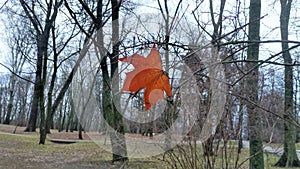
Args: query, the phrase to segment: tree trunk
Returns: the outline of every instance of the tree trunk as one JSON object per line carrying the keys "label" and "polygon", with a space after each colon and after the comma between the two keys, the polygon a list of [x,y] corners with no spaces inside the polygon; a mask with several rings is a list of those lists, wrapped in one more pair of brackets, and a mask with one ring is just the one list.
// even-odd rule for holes
{"label": "tree trunk", "polygon": [[17,122],[17,125],[22,127],[26,126],[26,120],[25,122],[26,116],[26,111],[25,113],[26,107],[26,103],[27,103],[26,99],[27,97],[23,98],[22,99],[20,102],[20,111]]}
{"label": "tree trunk", "polygon": [[[92,29],[98,31],[96,37],[101,57],[103,57],[101,64],[103,86],[102,87],[102,110],[103,116],[107,122],[115,131],[110,133],[111,140],[112,144],[113,154],[113,161],[127,161],[127,153],[124,134],[124,126],[122,116],[117,110],[115,105],[112,101],[112,96],[111,92],[114,93],[119,90],[119,84],[117,80],[113,85],[111,89],[111,81],[112,79],[109,75],[108,69],[109,71],[108,65],[111,65],[110,69],[112,77],[118,70],[118,65],[119,45],[119,13],[120,3],[123,1],[112,0],[112,33],[113,49],[113,53],[107,55],[110,55],[110,63],[112,64],[107,64],[107,59],[106,50],[104,49],[104,45],[102,27],[103,25],[102,18],[103,20],[102,11],[103,6],[102,1],[98,1],[97,8],[97,15],[92,17],[94,22],[95,29]],[[66,7],[70,13],[74,14],[68,5],[68,4],[65,0]],[[83,8],[91,15],[87,6]],[[90,35],[94,32],[89,31]],[[79,2],[84,5],[82,1]],[[85,54],[81,55],[84,56]]]}
{"label": "tree trunk", "polygon": [[[262,142],[262,134],[261,113],[257,110],[256,106],[251,103],[247,103],[248,123],[249,136],[250,146],[250,169],[263,169],[264,167],[263,145]],[[250,0],[249,23],[249,37],[248,39],[250,42],[255,41],[259,41],[260,39],[259,32],[260,34],[260,20],[261,4],[261,0]],[[256,104],[258,103],[258,63],[252,63],[248,62],[246,67],[250,70],[255,68],[247,78],[246,84],[248,85],[246,89],[248,92],[247,94],[250,101]],[[247,54],[247,60],[252,61],[257,61],[259,54],[259,43],[249,43]]]}
{"label": "tree trunk", "polygon": [[59,109],[59,116],[57,124],[58,128],[58,132],[60,132],[64,129],[62,129],[62,125],[63,113],[64,115],[63,110],[63,103],[61,103]]}
{"label": "tree trunk", "polygon": [[[300,167],[300,162],[297,156],[295,144],[296,139],[295,137],[296,135],[295,126],[290,122],[295,120],[294,110],[293,97],[293,67],[285,65],[285,90],[284,99],[285,97],[284,106],[284,116],[283,114],[284,122],[284,152],[279,160],[276,164],[276,166],[285,167]],[[290,53],[288,49],[289,47],[287,42],[288,38],[288,27],[290,15],[291,6],[292,0],[281,0],[280,29],[281,31],[282,47],[284,63],[287,64],[292,64],[292,59]]]}
{"label": "tree trunk", "polygon": [[[112,159],[112,163],[119,161],[124,162],[128,160],[127,153],[125,138],[124,133],[125,135],[125,130],[123,122],[123,117],[117,109],[116,106],[119,103],[115,103],[119,98],[115,98],[113,103],[113,98],[112,93],[115,93],[119,91],[119,82],[117,76],[114,80],[113,77],[114,73],[118,73],[118,66],[119,44],[120,46],[119,39],[119,11],[120,3],[116,0],[112,0],[112,31],[113,53],[110,55],[111,71],[110,73],[111,77],[109,75],[107,60],[107,55],[105,54],[102,28],[99,27],[97,30],[99,35],[97,41],[100,47],[99,51],[102,57],[103,57],[101,62],[102,78],[103,82],[102,85],[102,110],[103,116],[105,120],[112,129],[107,132],[109,132],[113,155]],[[101,22],[100,27],[102,24],[102,2],[99,2],[98,7],[98,17]]]}
{"label": "tree trunk", "polygon": [[78,137],[78,139],[83,140],[83,138],[82,134],[83,128],[81,124],[80,123],[81,122],[78,122],[79,124]]}
{"label": "tree trunk", "polygon": [[6,124],[10,124],[12,111],[13,109],[14,93],[16,80],[15,79],[15,75],[12,74],[10,78],[9,96],[9,101],[7,106],[7,110],[6,117],[3,123]]}
{"label": "tree trunk", "polygon": [[244,115],[243,110],[244,105],[242,100],[240,100],[240,108],[239,113],[238,124],[237,131],[236,135],[238,139],[238,153],[241,153],[241,151],[243,147],[243,113]]}
{"label": "tree trunk", "polygon": [[0,123],[2,123],[2,111],[3,113],[2,107],[3,103],[2,102],[3,98],[2,100],[3,96],[3,88],[4,87],[0,86]]}
{"label": "tree trunk", "polygon": [[38,54],[36,66],[35,81],[33,95],[32,101],[30,114],[28,122],[26,127],[25,132],[35,132],[36,130],[36,125],[38,116],[39,102],[39,93],[41,92],[41,88],[39,87],[41,82],[42,70],[42,60],[43,60],[42,56],[38,56],[40,55]]}
{"label": "tree trunk", "polygon": [[39,144],[45,144],[46,136],[46,118],[45,105],[44,92],[46,84],[47,72],[47,68],[48,54],[47,49],[48,51],[48,45],[50,28],[46,28],[46,32],[45,32],[40,36],[38,46],[38,51],[42,56],[43,54],[43,63],[42,68],[43,66],[42,73],[42,78],[41,83],[39,87],[41,91],[40,90],[39,97],[39,101],[40,119],[40,139]]}
{"label": "tree trunk", "polygon": [[9,92],[9,101],[7,107],[7,111],[5,119],[3,123],[4,124],[10,124],[11,119],[11,115],[13,107],[13,92],[15,91],[11,90]]}
{"label": "tree trunk", "polygon": [[66,108],[65,111],[64,110],[63,115],[60,127],[59,132],[63,131],[64,130],[66,115]]}
{"label": "tree trunk", "polygon": [[[120,101],[120,98],[114,99],[114,102],[112,102],[113,97],[110,92],[110,102],[111,106],[110,106],[113,114],[112,125],[111,125],[115,130],[117,132],[110,133],[112,144],[113,157],[112,162],[119,161],[124,162],[128,160],[127,154],[126,143],[124,133],[125,135],[125,129],[123,121],[123,117],[116,107],[120,103],[115,103]],[[119,77],[114,77],[114,73],[118,73],[118,66],[119,48],[120,44],[119,39],[119,12],[121,3],[122,2],[117,0],[113,0],[111,1],[112,5],[112,32],[113,52],[110,58],[111,68],[111,79],[110,77],[111,83],[113,80],[112,87],[112,91],[113,95],[119,92]]]}
{"label": "tree trunk", "polygon": [[[110,88],[111,80],[108,73],[107,64],[106,65],[107,59],[103,57],[101,64],[102,74],[103,78],[102,97],[102,104],[103,116],[112,129],[115,129],[112,131],[107,131],[109,132],[112,148],[113,156],[112,163],[116,162],[117,161],[128,161],[124,133],[125,135],[124,127],[121,114],[119,113],[112,102],[111,90]],[[110,127],[106,129],[110,130]]]}
{"label": "tree trunk", "polygon": [[70,129],[71,132],[73,125],[73,119],[75,112],[75,107],[74,102],[72,98],[70,98],[70,108],[71,106],[70,110],[67,123],[66,127],[66,131],[67,133]]}
{"label": "tree trunk", "polygon": [[[35,132],[36,130],[36,124],[38,115],[40,96],[41,91],[42,75],[43,56],[41,48],[42,34],[42,30],[41,32],[39,26],[39,21],[35,18],[32,17],[34,10],[29,8],[31,5],[29,5],[23,0],[19,0],[21,4],[24,11],[25,11],[26,15],[30,20],[34,27],[36,32],[36,39],[38,48],[37,55],[36,67],[35,80],[33,97],[31,106],[31,110],[29,120],[25,130],[27,132]],[[32,4],[33,9],[34,5],[35,4]]]}
{"label": "tree trunk", "polygon": [[53,93],[56,79],[58,67],[58,54],[56,49],[55,36],[54,28],[52,29],[53,43],[54,52],[53,65],[53,72],[51,80],[50,85],[47,96],[47,111],[46,124],[45,122],[46,128],[46,133],[50,134],[51,133],[50,130],[51,127],[53,122],[54,112],[57,110],[52,110]]}
{"label": "tree trunk", "polygon": [[[40,27],[42,21],[38,20],[39,18],[35,17],[36,14],[34,8],[35,4],[30,5],[23,0],[19,0],[21,4],[24,11],[31,22],[36,32],[37,50],[36,77],[34,87],[34,91],[32,104],[29,122],[25,130],[26,131],[36,131],[36,123],[38,114],[38,110],[40,110],[40,118],[45,118],[44,105],[40,101],[44,102],[44,88],[46,80],[48,53],[48,44],[50,35],[50,31],[55,21],[57,16],[58,10],[63,1],[56,0],[53,5],[53,2],[49,3],[47,8],[46,15],[45,24],[43,28]],[[43,135],[43,130],[46,126],[41,126],[41,134]],[[41,123],[45,123],[45,119],[41,119]],[[46,140],[40,140],[40,144],[44,144],[42,143]],[[45,138],[45,136],[41,136],[41,139]]]}
{"label": "tree trunk", "polygon": [[[39,144],[45,144],[46,136],[45,121],[45,115],[44,100],[44,96],[43,98],[44,94],[42,93],[40,93],[39,101],[40,113],[40,139]],[[44,88],[44,85],[40,85],[43,86],[42,88],[41,86],[42,90]]]}
{"label": "tree trunk", "polygon": [[19,120],[18,122],[19,126],[26,126],[27,108],[27,101],[28,97],[29,89],[31,85],[31,83],[27,82],[26,81],[24,95],[22,95],[20,107],[21,111],[20,109],[20,115]]}

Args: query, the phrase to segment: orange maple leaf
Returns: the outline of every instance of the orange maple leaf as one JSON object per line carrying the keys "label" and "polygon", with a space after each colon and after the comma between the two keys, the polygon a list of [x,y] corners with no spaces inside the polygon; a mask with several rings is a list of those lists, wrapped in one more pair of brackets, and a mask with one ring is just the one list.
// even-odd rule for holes
{"label": "orange maple leaf", "polygon": [[164,91],[169,97],[173,97],[171,86],[169,82],[169,78],[163,70],[162,67],[162,62],[157,49],[154,44],[149,54],[146,58],[138,54],[134,54],[132,57],[120,58],[119,60],[123,62],[127,62],[132,64],[136,68],[132,71],[126,73],[126,78],[121,91],[128,91],[134,93],[139,91],[145,88],[144,99],[146,112],[152,106],[160,99],[164,99]]}

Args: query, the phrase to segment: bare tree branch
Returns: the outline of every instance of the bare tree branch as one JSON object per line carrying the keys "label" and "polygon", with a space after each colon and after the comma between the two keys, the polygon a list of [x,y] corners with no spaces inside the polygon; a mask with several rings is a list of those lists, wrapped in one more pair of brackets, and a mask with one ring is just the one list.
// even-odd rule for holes
{"label": "bare tree branch", "polygon": [[31,83],[34,84],[36,84],[34,82],[30,80],[23,77],[16,73],[7,66],[2,63],[0,63],[0,65],[2,65],[4,67],[10,72],[14,75],[21,79]]}

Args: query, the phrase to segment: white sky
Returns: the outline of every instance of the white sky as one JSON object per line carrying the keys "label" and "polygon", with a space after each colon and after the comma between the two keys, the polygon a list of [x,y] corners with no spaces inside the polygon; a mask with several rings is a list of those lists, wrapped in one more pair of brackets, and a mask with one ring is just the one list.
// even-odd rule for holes
{"label": "white sky", "polygon": [[[0,45],[0,63],[5,64],[3,63],[5,63],[5,58],[8,50],[6,45],[5,42],[5,29],[3,25],[1,19],[0,22],[0,40],[1,38]],[[2,73],[7,72],[6,68],[5,68],[0,64],[0,73]]]}
{"label": "white sky", "polygon": [[[277,0],[274,6],[274,1],[268,1],[266,2],[262,2],[262,9],[261,16],[267,15],[261,21],[261,40],[271,40],[280,39],[279,24],[280,4]],[[270,54],[274,54],[281,51],[281,45],[273,43],[271,44],[265,44],[261,45],[261,50],[260,54],[262,59],[270,56]],[[0,63],[5,64],[5,58],[8,52],[5,44],[5,40],[3,37],[5,34],[5,30],[1,20],[0,21],[0,38],[2,39],[0,42]],[[136,12],[139,13],[147,12],[148,13],[157,11],[157,1],[149,0],[147,3],[148,7],[138,8]],[[183,5],[183,9],[187,9],[187,14],[191,16],[191,11],[195,8],[193,2],[186,1]],[[295,30],[298,26],[294,23],[290,25],[291,34],[289,38],[292,40],[298,40]],[[229,8],[230,6],[235,4],[229,4],[231,3],[235,3],[235,1],[227,1],[225,7]],[[291,17],[297,16],[297,10],[293,7]],[[4,67],[0,65],[0,72],[8,72]],[[177,1],[168,1],[171,6],[175,6]],[[248,0],[246,0],[242,6],[245,5],[247,9],[249,6]],[[202,7],[201,11],[208,12],[208,8],[204,10]],[[294,6],[298,1],[293,1]],[[214,3],[218,4],[219,2],[215,1]],[[3,2],[1,2],[0,5],[1,7]],[[229,27],[228,31],[231,29]],[[172,14],[172,11],[169,12]],[[293,19],[290,20],[293,22]],[[299,24],[298,27],[299,29]]]}

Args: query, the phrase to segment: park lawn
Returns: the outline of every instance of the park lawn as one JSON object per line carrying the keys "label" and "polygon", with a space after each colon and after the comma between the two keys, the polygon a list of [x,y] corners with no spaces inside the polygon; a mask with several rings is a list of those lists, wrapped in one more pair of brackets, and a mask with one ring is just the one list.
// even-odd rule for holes
{"label": "park lawn", "polygon": [[[15,134],[0,131],[0,168],[11,169],[15,168],[19,169],[32,168],[51,169],[55,168],[60,169],[79,169],[83,168],[87,169],[92,168],[116,169],[122,167],[122,165],[117,163],[115,165],[111,165],[111,154],[103,150],[96,144],[92,142],[85,142],[69,144],[58,144],[47,141],[45,145],[38,145],[39,136],[38,132],[25,134]],[[129,161],[126,165],[126,168],[142,169],[167,168],[167,160],[163,161],[164,158],[168,158],[168,156],[158,155],[158,156],[139,159],[129,159]],[[226,166],[226,162],[229,168],[234,168],[237,157],[237,146],[235,143],[231,143],[226,146],[227,155],[221,153],[221,147],[216,157],[215,168],[217,169]],[[265,153],[265,169],[281,169],[274,167],[274,164],[278,161],[279,157],[272,154]],[[248,168],[249,149],[244,148],[239,157],[238,164],[239,168]],[[198,157],[203,158],[201,146],[197,146]],[[178,150],[175,149],[173,153],[179,154]],[[9,130],[14,129],[13,125],[10,129],[8,126]],[[299,147],[300,143],[296,145]]]}
{"label": "park lawn", "polygon": [[[120,164],[111,165],[111,154],[103,150],[96,144],[92,142],[77,143],[71,144],[57,144],[47,141],[45,145],[38,145],[38,135],[36,134],[25,136],[23,135],[0,132],[0,168],[11,169],[15,168],[19,169],[32,168],[51,169],[55,168],[59,169],[70,168],[78,169],[85,168],[103,168],[108,169],[121,168]],[[127,168],[161,168],[164,163],[153,157],[145,159],[132,159],[126,164]]]}

